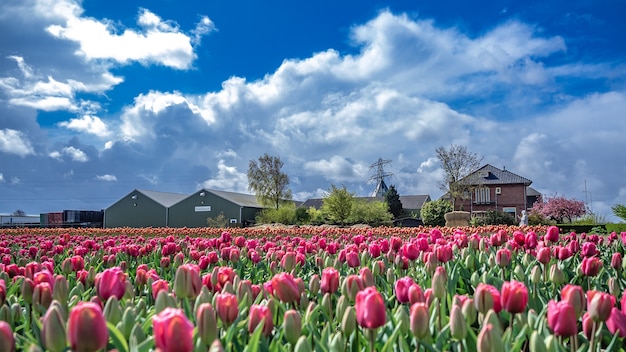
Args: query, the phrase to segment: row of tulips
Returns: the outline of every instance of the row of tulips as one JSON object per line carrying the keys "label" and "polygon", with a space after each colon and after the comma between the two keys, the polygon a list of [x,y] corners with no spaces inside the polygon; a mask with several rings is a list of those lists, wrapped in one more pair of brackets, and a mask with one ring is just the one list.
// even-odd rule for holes
{"label": "row of tulips", "polygon": [[324,229],[306,234],[297,229],[286,229],[266,235],[224,231],[177,235],[167,229],[125,234],[126,228],[110,233],[17,230],[0,234],[0,350],[72,351],[205,351],[209,350],[288,351],[411,351],[556,351],[621,350],[626,334],[626,284],[622,263],[626,233],[601,236],[590,234],[560,234],[557,228],[508,228],[402,229],[395,233],[379,229]]}

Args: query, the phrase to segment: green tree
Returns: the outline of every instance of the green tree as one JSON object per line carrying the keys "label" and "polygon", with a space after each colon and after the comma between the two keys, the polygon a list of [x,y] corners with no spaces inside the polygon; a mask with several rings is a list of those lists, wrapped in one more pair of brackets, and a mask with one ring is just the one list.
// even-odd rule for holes
{"label": "green tree", "polygon": [[444,199],[441,199],[428,202],[423,206],[420,212],[420,216],[425,225],[434,226],[445,226],[446,221],[444,215],[447,213],[452,211],[452,206],[450,202]]}
{"label": "green tree", "polygon": [[617,204],[612,207],[612,210],[614,214],[614,215],[624,220],[626,220],[626,206],[621,204]]}
{"label": "green tree", "polygon": [[388,212],[386,203],[379,201],[370,201],[362,199],[354,199],[350,214],[346,222],[350,224],[364,223],[370,225],[379,225],[392,220],[392,215]]}
{"label": "green tree", "polygon": [[440,189],[449,194],[453,209],[455,204],[455,199],[461,197],[468,192],[471,192],[472,185],[459,182],[460,180],[479,168],[482,161],[482,157],[475,153],[468,151],[467,146],[451,145],[447,148],[441,147],[436,148],[436,154],[441,164],[444,174],[444,179],[439,182]]}
{"label": "green tree", "polygon": [[345,188],[347,187],[338,188],[334,185],[331,185],[331,189],[323,199],[323,203],[321,209],[326,218],[332,223],[341,224],[345,224],[351,213],[354,200],[354,195]]}
{"label": "green tree", "polygon": [[257,223],[263,224],[267,224],[276,223],[287,225],[291,225],[296,223],[296,209],[295,205],[291,202],[282,204],[277,208],[266,208],[260,211],[257,215],[255,219]]}
{"label": "green tree", "polygon": [[281,204],[292,199],[292,195],[291,191],[288,187],[289,183],[289,176],[281,170],[284,165],[282,161],[279,157],[270,156],[266,153],[262,156],[258,158],[258,163],[251,159],[247,175],[249,184],[248,189],[254,191],[258,200],[262,205],[278,209]]}
{"label": "green tree", "polygon": [[307,224],[311,222],[311,216],[307,209],[304,207],[302,207],[301,206],[296,208],[295,215],[295,220],[297,224]]}
{"label": "green tree", "polygon": [[228,220],[225,216],[223,212],[219,212],[221,213],[214,217],[208,217],[207,220],[207,225],[208,227],[217,228],[224,228],[228,226]]}
{"label": "green tree", "polygon": [[398,193],[394,185],[391,185],[388,190],[385,194],[385,202],[387,206],[389,212],[394,218],[398,218],[404,213],[402,204]]}

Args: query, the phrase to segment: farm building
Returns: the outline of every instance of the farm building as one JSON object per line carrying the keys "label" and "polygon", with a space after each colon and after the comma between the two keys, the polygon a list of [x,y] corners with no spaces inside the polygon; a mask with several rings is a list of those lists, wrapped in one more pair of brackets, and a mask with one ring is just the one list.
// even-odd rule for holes
{"label": "farm building", "polygon": [[[462,210],[469,211],[474,216],[482,216],[486,211],[493,210],[501,211],[510,214],[514,217],[518,216],[522,210],[527,210],[536,202],[541,194],[531,187],[532,181],[505,169],[500,169],[488,164],[487,164],[458,181],[465,186],[469,186],[463,197],[457,197],[455,201],[455,210]],[[449,192],[441,198],[450,198]]]}
{"label": "farm building", "polygon": [[230,225],[247,225],[254,222],[256,215],[263,208],[257,201],[255,195],[215,190],[202,189],[183,199],[171,207],[168,226],[171,227],[207,227],[207,218],[217,218],[221,214]]}
{"label": "farm building", "polygon": [[105,210],[104,227],[204,227],[208,225],[207,218],[217,218],[221,213],[228,223],[234,225],[246,225],[254,222],[255,216],[262,208],[253,195],[222,191],[204,189],[197,191],[191,195],[143,190],[135,189]]}
{"label": "farm building", "polygon": [[168,227],[169,208],[173,205],[187,197],[185,194],[140,190],[135,189],[112,205],[105,210],[104,219],[104,228],[119,227]]}

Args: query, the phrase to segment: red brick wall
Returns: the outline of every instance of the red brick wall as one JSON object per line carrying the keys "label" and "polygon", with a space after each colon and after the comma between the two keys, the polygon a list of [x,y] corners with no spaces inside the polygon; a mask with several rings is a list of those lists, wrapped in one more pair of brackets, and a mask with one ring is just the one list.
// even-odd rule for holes
{"label": "red brick wall", "polygon": [[[503,185],[490,185],[488,186],[490,194],[490,204],[470,204],[470,200],[464,200],[457,197],[455,204],[455,210],[474,211],[483,211],[496,210],[501,211],[506,207],[516,207],[516,215],[519,215],[525,208],[525,186],[522,184],[507,184]],[[500,187],[501,191],[501,194],[496,195],[496,187]],[[471,202],[475,202],[473,193]]]}

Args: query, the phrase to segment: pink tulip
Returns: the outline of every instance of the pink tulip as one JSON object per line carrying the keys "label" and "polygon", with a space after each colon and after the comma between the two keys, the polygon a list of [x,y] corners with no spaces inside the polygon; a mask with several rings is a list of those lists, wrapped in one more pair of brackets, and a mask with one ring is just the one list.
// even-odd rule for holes
{"label": "pink tulip", "polygon": [[573,306],[567,301],[562,301],[556,302],[552,300],[548,304],[547,318],[550,329],[558,336],[572,336],[578,333],[576,314]]}
{"label": "pink tulip", "polygon": [[106,347],[108,340],[108,331],[105,319],[99,305],[91,302],[79,302],[70,312],[67,324],[67,335],[72,351],[91,352],[98,351]]}
{"label": "pink tulip", "polygon": [[153,318],[153,332],[156,349],[163,352],[189,352],[193,351],[194,345],[193,334],[194,326],[185,315],[181,309],[167,307]]}
{"label": "pink tulip", "polygon": [[251,335],[258,325],[263,321],[263,336],[270,336],[273,329],[273,325],[272,314],[271,310],[265,305],[252,305],[250,308],[249,318],[248,325],[248,331]]}
{"label": "pink tulip", "polygon": [[375,287],[371,286],[358,292],[355,299],[355,306],[357,321],[362,328],[375,329],[381,327],[386,323],[386,304],[381,294],[377,291]]}
{"label": "pink tulip", "polygon": [[293,303],[297,302],[300,298],[300,290],[297,283],[292,275],[287,273],[279,273],[274,276],[271,280],[271,285],[273,293],[279,300],[285,303]]}
{"label": "pink tulip", "polygon": [[510,313],[514,314],[523,312],[526,308],[528,300],[528,291],[524,283],[516,281],[512,281],[508,282],[504,282],[502,286],[501,293],[501,303],[503,308]]}
{"label": "pink tulip", "polygon": [[320,288],[323,293],[333,293],[337,291],[339,286],[339,272],[335,268],[331,267],[327,267],[322,271],[322,275]]}
{"label": "pink tulip", "polygon": [[228,293],[218,293],[215,297],[215,309],[218,316],[225,326],[230,326],[234,322],[237,317],[239,312],[238,307],[238,301],[236,296],[232,294]]}
{"label": "pink tulip", "polygon": [[102,301],[106,302],[110,296],[115,296],[119,300],[123,297],[126,291],[126,274],[118,267],[113,267],[104,271],[96,276],[96,280],[95,285],[98,296]]}

